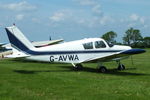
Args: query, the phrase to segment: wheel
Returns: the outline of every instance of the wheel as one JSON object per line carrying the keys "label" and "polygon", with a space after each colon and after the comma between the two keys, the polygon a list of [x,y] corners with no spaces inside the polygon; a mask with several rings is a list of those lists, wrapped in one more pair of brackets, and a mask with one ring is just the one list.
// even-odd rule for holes
{"label": "wheel", "polygon": [[119,70],[125,70],[125,66],[123,64],[119,64],[118,69]]}
{"label": "wheel", "polygon": [[73,68],[76,70],[82,70],[83,68],[82,64],[75,64],[77,65]]}
{"label": "wheel", "polygon": [[99,72],[103,73],[107,72],[107,68],[105,66],[101,66],[98,70]]}

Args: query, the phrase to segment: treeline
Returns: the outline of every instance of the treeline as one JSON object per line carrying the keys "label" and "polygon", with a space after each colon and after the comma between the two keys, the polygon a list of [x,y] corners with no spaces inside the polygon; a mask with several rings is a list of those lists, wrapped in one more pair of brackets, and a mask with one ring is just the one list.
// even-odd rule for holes
{"label": "treeline", "polygon": [[103,34],[101,38],[102,38],[109,42],[110,43],[117,44],[121,44],[130,46],[134,48],[150,48],[150,37],[143,37],[141,34],[140,30],[138,29],[131,28],[126,31],[125,32],[124,36],[122,37],[123,43],[120,43],[115,40],[116,36],[117,38],[117,33],[113,31],[110,31],[106,33],[104,35]]}

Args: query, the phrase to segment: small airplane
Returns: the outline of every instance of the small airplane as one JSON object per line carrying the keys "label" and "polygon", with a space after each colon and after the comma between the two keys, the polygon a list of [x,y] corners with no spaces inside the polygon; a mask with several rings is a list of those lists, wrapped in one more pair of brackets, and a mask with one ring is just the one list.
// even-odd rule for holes
{"label": "small airplane", "polygon": [[67,63],[71,63],[74,67],[75,69],[79,70],[83,68],[82,63],[87,62],[98,62],[98,71],[103,72],[101,73],[107,72],[107,69],[104,65],[103,67],[103,62],[111,61],[115,61],[118,62],[118,70],[124,70],[125,68],[125,66],[119,61],[126,58],[127,58],[132,55],[137,54],[143,53],[146,51],[142,49],[133,49],[129,46],[113,45],[111,45],[101,38],[91,38],[79,40],[52,45],[44,47],[35,48],[33,45],[24,35],[14,24],[13,26],[7,27],[5,29],[7,33],[9,40],[12,46],[17,52],[7,56],[9,58],[24,58],[28,60],[31,60],[49,62],[54,63],[52,62]]}

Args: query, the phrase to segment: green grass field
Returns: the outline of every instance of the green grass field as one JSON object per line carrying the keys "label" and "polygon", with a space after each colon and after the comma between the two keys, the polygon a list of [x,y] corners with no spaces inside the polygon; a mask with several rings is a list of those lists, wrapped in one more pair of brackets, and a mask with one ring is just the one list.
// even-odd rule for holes
{"label": "green grass field", "polygon": [[0,61],[0,100],[149,100],[150,96],[150,49],[147,49],[147,52],[143,54],[133,56],[134,65],[132,65],[131,59],[123,60],[122,63],[126,65],[126,70],[120,71],[115,70],[116,66],[117,66],[116,62],[110,62],[105,64],[109,70],[108,73],[102,74],[104,73],[98,73],[96,69],[97,63],[88,63],[84,64],[85,68],[81,71],[76,71],[72,70],[72,66],[69,64],[52,64],[48,63],[26,62],[21,61],[3,60]]}

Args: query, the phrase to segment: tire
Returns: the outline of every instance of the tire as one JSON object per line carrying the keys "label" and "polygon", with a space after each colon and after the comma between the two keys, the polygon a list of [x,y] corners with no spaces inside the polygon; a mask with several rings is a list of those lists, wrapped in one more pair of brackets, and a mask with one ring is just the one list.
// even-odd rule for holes
{"label": "tire", "polygon": [[107,72],[107,68],[104,66],[102,66],[97,70],[102,73],[106,73]]}
{"label": "tire", "polygon": [[74,68],[77,70],[82,70],[83,68],[82,64],[77,64]]}
{"label": "tire", "polygon": [[123,64],[119,64],[118,69],[119,70],[125,70],[125,66]]}

